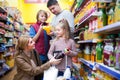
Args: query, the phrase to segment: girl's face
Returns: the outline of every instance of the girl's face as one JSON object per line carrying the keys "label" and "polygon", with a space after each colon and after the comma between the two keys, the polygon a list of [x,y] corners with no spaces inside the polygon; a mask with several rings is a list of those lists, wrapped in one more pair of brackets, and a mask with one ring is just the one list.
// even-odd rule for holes
{"label": "girl's face", "polygon": [[60,28],[62,27],[57,27],[57,25],[55,29],[56,35],[58,37],[63,37],[64,35],[64,29]]}
{"label": "girl's face", "polygon": [[46,16],[42,11],[41,13],[40,11],[38,20],[43,23],[44,22],[47,20]]}
{"label": "girl's face", "polygon": [[32,50],[35,49],[35,42],[31,39],[33,38],[29,38],[29,40],[27,48],[28,50]]}

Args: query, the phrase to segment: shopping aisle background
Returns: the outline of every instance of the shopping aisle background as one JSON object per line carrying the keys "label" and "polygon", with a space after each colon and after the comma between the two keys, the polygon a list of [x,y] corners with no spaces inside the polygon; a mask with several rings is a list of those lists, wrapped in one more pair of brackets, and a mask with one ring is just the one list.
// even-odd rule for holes
{"label": "shopping aisle background", "polygon": [[[50,15],[48,22],[50,21],[53,15],[50,12],[47,7],[46,2],[38,3],[34,1],[36,1],[40,2],[41,1],[48,1],[46,0],[15,0],[0,0],[0,31],[0,80],[13,80],[14,75],[16,72],[14,68],[14,59],[15,49],[15,45],[17,40],[20,35],[28,33],[30,25],[36,22],[36,15],[37,13],[40,9],[48,11],[48,12]],[[67,9],[69,10],[71,6],[74,1],[75,0],[58,0],[59,3],[63,9]],[[65,5],[66,5],[66,7],[62,7]],[[32,1],[33,2],[28,2],[28,1]]]}
{"label": "shopping aisle background", "polygon": [[4,75],[0,77],[0,80],[13,80],[13,78],[16,73],[16,68],[14,68],[8,72]]}
{"label": "shopping aisle background", "polygon": [[[35,16],[40,9],[44,9],[44,10],[48,11],[49,15],[50,13],[50,18],[48,18],[48,23],[50,21],[53,16],[53,14],[51,14],[47,7],[45,6],[47,6],[46,2],[44,3],[36,3],[42,1],[40,0],[5,0],[3,1],[7,1],[8,6],[11,7],[15,7],[21,11],[21,13],[23,20],[24,23],[35,23],[36,21],[36,16]],[[64,9],[70,10],[71,7],[74,1],[75,0],[58,0],[59,3],[63,10]],[[46,1],[48,0],[43,0]]]}

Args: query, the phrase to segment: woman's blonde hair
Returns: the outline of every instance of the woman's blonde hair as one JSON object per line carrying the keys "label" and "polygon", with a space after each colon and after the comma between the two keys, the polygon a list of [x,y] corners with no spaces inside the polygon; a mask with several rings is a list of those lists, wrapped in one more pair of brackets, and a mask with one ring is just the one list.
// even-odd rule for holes
{"label": "woman's blonde hair", "polygon": [[[67,20],[66,19],[62,19],[62,21],[61,19],[57,25],[57,27],[59,27],[65,30],[64,33],[65,31],[65,39],[67,40],[71,38],[70,31],[70,27]],[[57,36],[56,38],[58,39]]]}
{"label": "woman's blonde hair", "polygon": [[23,51],[28,45],[30,36],[26,35],[21,35],[18,39],[16,46],[16,56],[23,52]]}

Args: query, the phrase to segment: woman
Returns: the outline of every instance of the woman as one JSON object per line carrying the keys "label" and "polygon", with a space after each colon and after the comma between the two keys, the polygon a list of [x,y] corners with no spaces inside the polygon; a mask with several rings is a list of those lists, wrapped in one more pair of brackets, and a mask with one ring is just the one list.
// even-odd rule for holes
{"label": "woman", "polygon": [[34,49],[35,49],[35,42],[28,36],[25,35],[21,36],[18,40],[18,42],[16,46],[16,54],[15,61],[17,68],[17,74],[15,75],[13,80],[34,80],[34,76],[38,75],[42,73],[43,73],[43,71],[47,69],[52,65],[56,65],[60,63],[60,59],[58,60],[57,60],[53,58],[49,61],[42,65],[41,64],[40,59],[39,61],[39,57],[38,55]]}

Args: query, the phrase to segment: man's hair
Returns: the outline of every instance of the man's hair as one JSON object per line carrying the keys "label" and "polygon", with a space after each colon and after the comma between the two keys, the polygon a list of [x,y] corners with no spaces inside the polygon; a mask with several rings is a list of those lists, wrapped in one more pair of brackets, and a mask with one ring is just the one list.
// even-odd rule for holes
{"label": "man's hair", "polygon": [[56,0],[49,0],[47,3],[47,7],[49,7],[53,5],[58,4],[58,1]]}

